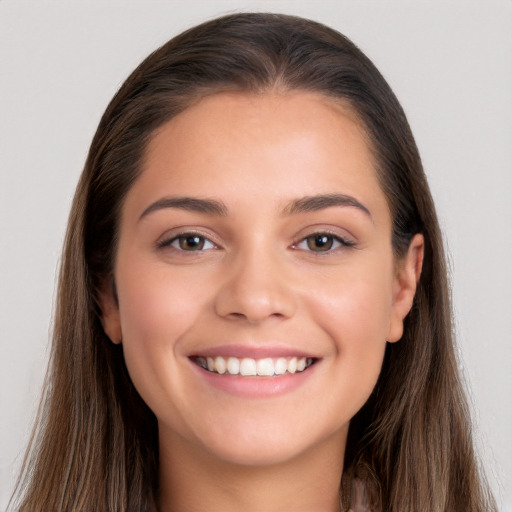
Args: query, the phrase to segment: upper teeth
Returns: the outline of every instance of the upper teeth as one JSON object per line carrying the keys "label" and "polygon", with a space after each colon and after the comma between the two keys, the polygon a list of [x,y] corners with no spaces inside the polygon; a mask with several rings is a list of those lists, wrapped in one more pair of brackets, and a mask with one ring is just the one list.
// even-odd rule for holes
{"label": "upper teeth", "polygon": [[268,376],[281,375],[287,372],[292,373],[301,372],[311,365],[313,361],[311,358],[301,357],[281,358],[266,358],[260,359],[231,357],[225,358],[221,356],[215,357],[197,357],[196,360],[202,367],[212,372],[220,374],[240,375],[245,376]]}

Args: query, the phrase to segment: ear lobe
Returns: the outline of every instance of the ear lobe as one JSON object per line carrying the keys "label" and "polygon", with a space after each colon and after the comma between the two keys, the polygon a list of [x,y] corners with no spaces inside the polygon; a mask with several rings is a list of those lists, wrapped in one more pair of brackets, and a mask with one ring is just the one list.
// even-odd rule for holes
{"label": "ear lobe", "polygon": [[115,285],[109,283],[104,286],[100,293],[99,302],[100,300],[101,314],[100,318],[103,328],[103,329],[106,334],[114,344],[120,344],[122,341],[122,335],[119,308],[116,298]]}
{"label": "ear lobe", "polygon": [[396,274],[394,279],[392,305],[389,333],[388,332],[387,342],[395,342],[400,340],[403,334],[403,322],[412,307],[417,285],[420,278],[424,255],[424,237],[420,234],[416,234],[412,238],[405,256],[397,265]]}

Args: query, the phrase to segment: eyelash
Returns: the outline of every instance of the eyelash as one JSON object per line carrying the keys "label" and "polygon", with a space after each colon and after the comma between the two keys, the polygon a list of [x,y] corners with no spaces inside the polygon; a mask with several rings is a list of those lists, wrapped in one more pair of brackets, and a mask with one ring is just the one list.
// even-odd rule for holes
{"label": "eyelash", "polygon": [[[291,248],[303,250],[314,253],[324,254],[328,254],[340,248],[350,248],[356,244],[352,241],[329,232],[323,231],[319,231],[309,235],[292,244]],[[163,240],[157,243],[157,249],[163,249],[169,247],[180,252],[202,252],[206,250],[216,249],[218,246],[208,238],[200,234],[192,232],[185,232]],[[309,243],[310,241],[314,242],[319,240],[320,238],[324,238],[326,244],[331,244],[324,250],[320,250],[316,251],[312,249]],[[186,249],[181,246],[181,242],[185,243],[193,238],[198,239],[199,248]],[[205,243],[212,246],[204,248]],[[300,247],[301,244],[306,244],[307,247]]]}
{"label": "eyelash", "polygon": [[[333,252],[338,249],[347,248],[352,248],[355,244],[354,242],[338,235],[331,233],[327,231],[320,231],[311,234],[301,239],[297,242],[292,245],[293,248],[299,248],[306,251],[314,253],[324,254],[328,254]],[[330,246],[325,250],[320,250],[316,251],[312,249],[309,244],[309,241],[319,240],[321,238],[327,238],[327,243],[330,243]],[[300,248],[300,244],[306,244],[308,248]]]}
{"label": "eyelash", "polygon": [[[157,248],[162,249],[170,247],[177,251],[184,252],[203,252],[201,251],[217,248],[217,245],[208,238],[198,233],[190,232],[184,232],[170,238],[165,239],[157,243]],[[179,246],[182,244],[179,242],[192,239],[193,238],[200,239],[200,244],[202,244],[199,249],[185,249]],[[211,247],[204,248],[204,244],[209,243]],[[175,244],[176,242],[177,246]]]}

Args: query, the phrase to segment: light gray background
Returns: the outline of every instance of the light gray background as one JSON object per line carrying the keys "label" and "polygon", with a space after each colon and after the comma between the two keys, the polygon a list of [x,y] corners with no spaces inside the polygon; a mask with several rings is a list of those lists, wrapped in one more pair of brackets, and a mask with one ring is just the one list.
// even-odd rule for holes
{"label": "light gray background", "polygon": [[510,0],[494,1],[307,1],[262,0],[258,1],[216,0],[211,1],[34,2],[0,0],[0,463],[0,510],[4,510],[34,417],[44,373],[56,270],[72,194],[100,115],[117,88],[144,56],[182,29],[218,14],[241,10],[279,11],[306,16],[329,24],[352,38],[374,61],[390,83],[405,108],[415,134],[436,201],[453,268],[453,292],[462,364],[470,387],[478,442],[486,469],[504,511],[512,512],[512,122],[512,4]]}

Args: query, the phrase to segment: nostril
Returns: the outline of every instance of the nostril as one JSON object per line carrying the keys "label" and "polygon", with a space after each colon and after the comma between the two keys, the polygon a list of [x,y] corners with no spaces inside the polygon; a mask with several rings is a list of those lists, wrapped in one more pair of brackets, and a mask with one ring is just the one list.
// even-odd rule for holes
{"label": "nostril", "polygon": [[245,315],[242,313],[237,312],[234,312],[229,314],[228,313],[227,317],[230,317],[234,319],[246,319],[246,315]]}
{"label": "nostril", "polygon": [[259,323],[264,320],[272,318],[279,319],[283,319],[287,316],[282,313],[276,312],[268,314],[264,314],[260,315],[252,314],[251,315],[238,312],[233,312],[226,315],[225,314],[225,318],[237,321],[244,321],[250,324],[254,323],[255,324]]}

